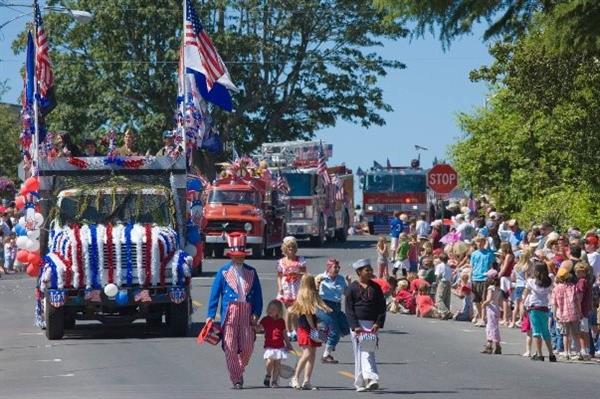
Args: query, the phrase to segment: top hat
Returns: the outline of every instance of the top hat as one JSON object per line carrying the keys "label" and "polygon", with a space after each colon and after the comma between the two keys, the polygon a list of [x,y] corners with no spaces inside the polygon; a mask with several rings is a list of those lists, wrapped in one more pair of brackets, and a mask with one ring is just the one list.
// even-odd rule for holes
{"label": "top hat", "polygon": [[245,233],[237,232],[233,232],[226,235],[228,246],[229,247],[225,254],[227,256],[240,256],[244,257],[251,254],[251,250],[246,250],[246,242],[247,236]]}

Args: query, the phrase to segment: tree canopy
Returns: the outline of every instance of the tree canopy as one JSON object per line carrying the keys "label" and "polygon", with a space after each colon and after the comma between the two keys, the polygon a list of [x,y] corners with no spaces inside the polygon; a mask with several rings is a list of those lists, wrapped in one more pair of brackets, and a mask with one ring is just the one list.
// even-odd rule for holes
{"label": "tree canopy", "polygon": [[462,35],[471,33],[474,25],[482,22],[488,24],[483,37],[485,41],[494,38],[507,38],[516,39],[525,35],[536,19],[543,18],[546,28],[540,44],[550,49],[561,52],[597,52],[600,48],[600,2],[592,0],[454,0],[373,0],[378,7],[387,11],[390,19],[399,19],[403,21],[411,21],[416,24],[413,34],[419,36],[439,29],[439,37],[444,46],[448,46],[453,40]]}
{"label": "tree canopy", "polygon": [[477,192],[492,194],[502,209],[515,213],[527,221],[549,220],[564,228],[576,223],[581,229],[600,224],[600,208],[599,204],[600,180],[596,166],[600,158],[597,150],[600,146],[600,64],[596,58],[583,55],[565,55],[548,52],[539,43],[544,40],[544,26],[540,25],[515,43],[499,42],[492,46],[491,53],[495,59],[492,64],[471,73],[472,80],[487,81],[494,89],[487,106],[471,114],[463,113],[459,115],[459,123],[466,135],[451,148],[452,159],[461,176],[463,183]]}
{"label": "tree canopy", "polygon": [[[371,3],[346,0],[301,0],[293,2],[282,0],[207,0],[195,5],[200,19],[215,44],[240,92],[234,95],[234,112],[228,113],[216,110],[213,114],[218,129],[234,140],[239,150],[248,151],[267,141],[310,138],[318,129],[333,126],[341,119],[366,126],[385,124],[382,112],[391,111],[376,83],[391,68],[402,68],[403,64],[396,60],[384,60],[375,50],[383,39],[397,39],[407,35],[400,23],[384,21],[384,12],[375,8]],[[49,126],[73,132],[76,137],[100,135],[106,128],[129,124],[139,131],[141,145],[156,145],[160,140],[160,131],[174,126],[173,116],[176,106],[176,78],[182,21],[181,0],[131,0],[125,3],[120,0],[70,0],[67,5],[71,8],[90,11],[94,17],[89,24],[74,23],[67,15],[47,14],[44,23],[49,37],[59,106],[48,117]],[[13,45],[14,51],[23,51],[24,34]]]}

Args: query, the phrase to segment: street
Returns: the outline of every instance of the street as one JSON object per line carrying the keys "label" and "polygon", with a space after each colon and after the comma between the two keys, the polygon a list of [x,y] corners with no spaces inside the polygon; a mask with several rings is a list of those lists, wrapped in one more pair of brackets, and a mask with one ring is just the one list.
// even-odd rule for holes
{"label": "street", "polygon": [[[415,398],[526,398],[591,397],[600,366],[595,363],[533,362],[520,356],[524,349],[524,335],[516,330],[502,329],[503,356],[479,354],[485,336],[484,329],[475,327],[471,323],[420,319],[410,316],[388,314],[377,357],[381,376],[381,390],[373,393],[355,393],[353,386],[353,357],[348,336],[343,339],[334,355],[341,362],[335,366],[317,363],[312,382],[321,389],[313,392],[298,392],[289,388],[269,389],[262,386],[264,372],[262,337],[258,336],[253,357],[245,375],[245,390],[233,393],[229,382],[223,355],[219,347],[195,344],[195,338],[206,315],[206,302],[214,271],[226,260],[222,259],[208,259],[205,264],[205,274],[193,280],[194,320],[192,335],[186,338],[168,338],[163,330],[147,330],[142,321],[126,327],[108,327],[95,324],[79,325],[59,341],[49,341],[33,324],[33,278],[11,276],[0,279],[0,397],[5,398],[217,398],[245,397],[249,398],[306,397],[342,398],[351,395],[397,395]],[[352,273],[351,262],[362,257],[375,258],[374,237],[351,237],[347,243],[326,245],[322,248],[301,247],[299,253],[307,258],[310,273],[322,272],[327,257],[336,257],[341,260],[343,274]],[[275,294],[275,260],[251,260],[247,262],[257,268],[261,279],[265,305]],[[291,354],[286,364],[294,364],[296,356]]]}

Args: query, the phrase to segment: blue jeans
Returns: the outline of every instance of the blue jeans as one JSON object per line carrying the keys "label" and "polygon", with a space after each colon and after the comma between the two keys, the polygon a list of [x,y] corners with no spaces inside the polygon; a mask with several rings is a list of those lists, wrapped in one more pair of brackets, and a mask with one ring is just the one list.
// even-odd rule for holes
{"label": "blue jeans", "polygon": [[342,311],[340,302],[333,302],[325,300],[325,304],[331,308],[332,312],[327,313],[322,311],[317,311],[317,318],[329,327],[329,333],[327,339],[326,346],[331,350],[335,350],[335,348],[342,336],[348,335],[350,331],[346,316]]}
{"label": "blue jeans", "polygon": [[563,347],[563,336],[560,334],[556,321],[552,312],[550,312],[550,333],[552,342],[552,346],[555,351],[561,352],[564,350]]}

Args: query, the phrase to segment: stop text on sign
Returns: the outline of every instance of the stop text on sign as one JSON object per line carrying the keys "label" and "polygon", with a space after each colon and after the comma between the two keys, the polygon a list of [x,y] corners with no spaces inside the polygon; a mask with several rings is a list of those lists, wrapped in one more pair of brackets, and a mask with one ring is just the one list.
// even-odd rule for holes
{"label": "stop text on sign", "polygon": [[429,183],[431,186],[440,185],[456,185],[457,181],[457,176],[454,174],[439,173],[429,174]]}

